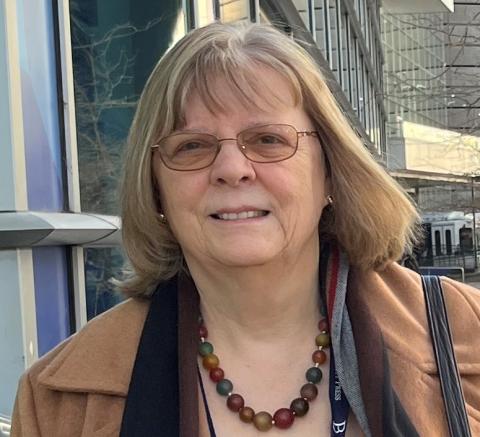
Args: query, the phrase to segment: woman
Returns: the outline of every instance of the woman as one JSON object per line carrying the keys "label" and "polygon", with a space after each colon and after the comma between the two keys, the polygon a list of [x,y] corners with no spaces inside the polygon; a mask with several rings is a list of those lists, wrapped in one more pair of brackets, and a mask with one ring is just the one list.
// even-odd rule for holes
{"label": "woman", "polygon": [[[350,436],[445,436],[447,430],[419,275],[394,263],[415,240],[418,215],[404,192],[371,158],[339,110],[313,60],[300,46],[270,27],[257,25],[242,26],[213,24],[189,33],[160,60],[143,91],[131,130],[123,189],[123,227],[125,247],[134,272],[122,286],[131,299],[96,319],[33,366],[21,380],[14,416],[12,436],[214,436],[254,436],[259,434],[301,436],[345,435]],[[444,278],[443,282],[472,432],[480,433],[480,348],[479,333],[480,296],[477,290]]]}

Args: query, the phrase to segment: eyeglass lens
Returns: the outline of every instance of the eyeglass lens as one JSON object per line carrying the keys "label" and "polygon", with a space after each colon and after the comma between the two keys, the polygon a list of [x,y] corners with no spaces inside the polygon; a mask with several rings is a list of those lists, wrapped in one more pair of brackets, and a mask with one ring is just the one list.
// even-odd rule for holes
{"label": "eyeglass lens", "polygon": [[[266,125],[247,129],[238,134],[237,139],[238,146],[244,155],[251,161],[264,163],[280,161],[291,157],[296,151],[298,138],[297,131],[293,126],[285,125]],[[219,150],[221,141],[213,135],[202,133],[178,133],[166,137],[158,144],[162,158],[167,166],[173,169],[186,170],[203,168],[212,164]]]}

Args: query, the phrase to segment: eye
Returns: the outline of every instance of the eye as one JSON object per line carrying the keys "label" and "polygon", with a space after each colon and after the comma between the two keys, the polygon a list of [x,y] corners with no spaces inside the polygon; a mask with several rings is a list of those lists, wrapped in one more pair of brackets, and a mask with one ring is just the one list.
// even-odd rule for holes
{"label": "eye", "polygon": [[264,144],[270,144],[283,143],[284,141],[282,138],[271,134],[263,134],[259,137],[259,141]]}
{"label": "eye", "polygon": [[271,133],[259,133],[254,135],[253,135],[247,140],[249,144],[262,145],[273,145],[271,146],[279,145],[283,145],[287,143],[287,141],[279,135]]}
{"label": "eye", "polygon": [[216,147],[213,144],[205,141],[193,140],[189,141],[186,141],[180,144],[175,148],[174,155],[185,154],[189,154],[198,153],[206,151],[211,150],[212,147]]}

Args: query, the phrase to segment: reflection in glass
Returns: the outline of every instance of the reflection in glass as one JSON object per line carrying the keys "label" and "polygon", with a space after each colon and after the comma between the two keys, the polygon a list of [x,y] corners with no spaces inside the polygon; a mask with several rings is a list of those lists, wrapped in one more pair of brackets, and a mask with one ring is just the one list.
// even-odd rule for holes
{"label": "reflection in glass", "polygon": [[220,12],[220,20],[225,23],[229,22],[246,20],[250,20],[249,0],[219,0]]}
{"label": "reflection in glass", "polygon": [[124,261],[123,255],[120,249],[116,248],[89,248],[84,250],[85,260],[85,272],[86,292],[87,314],[88,320],[112,307],[123,299],[112,282],[113,278],[121,278]]}
{"label": "reflection in glass", "polygon": [[[185,19],[182,0],[165,0],[157,3],[147,0],[70,0],[70,5],[78,153],[82,211],[117,215],[119,210],[117,195],[117,190],[121,169],[121,158],[126,139],[138,98],[150,73],[160,57],[170,46],[185,34]],[[85,268],[87,311],[89,319],[117,303],[121,298],[114,290],[111,279],[119,276],[124,261],[120,249],[85,249]]]}
{"label": "reflection in glass", "polygon": [[118,213],[117,189],[120,172],[122,152],[137,100],[148,76],[161,55],[185,32],[185,23],[181,0],[166,0],[158,3],[147,0],[94,0],[88,1],[70,0],[77,136],[82,210],[91,212],[113,214]]}
{"label": "reflection in glass", "polygon": [[324,2],[326,0],[315,0],[314,4],[315,14],[315,20],[316,42],[318,47],[322,53],[325,58],[327,58],[327,41],[326,22]]}
{"label": "reflection in glass", "polygon": [[214,7],[213,0],[196,0],[194,5],[195,17],[195,21],[196,27],[202,27],[214,21],[215,21]]}
{"label": "reflection in glass", "polygon": [[312,29],[310,29],[309,6],[309,0],[293,0],[294,5],[303,21],[306,28],[312,31]]}
{"label": "reflection in glass", "polygon": [[329,34],[329,41],[330,45],[328,53],[329,53],[329,64],[338,82],[340,82],[339,63],[339,53],[338,40],[337,29],[338,31],[337,22],[337,11],[335,2],[329,2],[328,16]]}

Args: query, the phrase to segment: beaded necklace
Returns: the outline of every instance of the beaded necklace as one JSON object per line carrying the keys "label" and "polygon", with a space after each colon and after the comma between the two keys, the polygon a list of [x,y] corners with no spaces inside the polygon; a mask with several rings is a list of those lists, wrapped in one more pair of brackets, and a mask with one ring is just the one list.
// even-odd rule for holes
{"label": "beaded necklace", "polygon": [[207,341],[208,331],[200,315],[199,322],[199,334],[200,340],[198,352],[202,359],[202,365],[209,373],[210,380],[216,384],[216,390],[219,395],[226,397],[227,407],[233,412],[238,413],[240,420],[245,423],[251,423],[260,431],[268,431],[274,426],[280,429],[287,429],[291,427],[296,417],[302,417],[306,415],[309,409],[309,402],[313,401],[318,395],[318,390],[316,386],[322,379],[323,374],[319,366],[326,362],[327,356],[324,350],[330,346],[330,337],[328,331],[328,323],[326,319],[321,319],[318,324],[320,333],[316,336],[315,341],[317,348],[312,355],[313,366],[308,369],[305,374],[307,382],[300,388],[300,396],[292,401],[289,408],[280,408],[272,415],[266,411],[256,412],[250,407],[245,405],[244,398],[239,394],[233,392],[233,383],[225,377],[223,369],[219,367],[220,362],[218,357],[214,353],[213,345]]}

